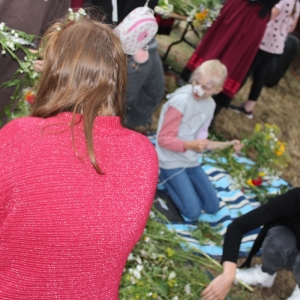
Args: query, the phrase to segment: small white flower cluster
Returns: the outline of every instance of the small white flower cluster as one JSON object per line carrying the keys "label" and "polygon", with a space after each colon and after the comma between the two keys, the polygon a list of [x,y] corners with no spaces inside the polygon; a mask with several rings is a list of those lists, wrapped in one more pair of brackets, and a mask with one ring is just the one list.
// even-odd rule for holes
{"label": "small white flower cluster", "polygon": [[[136,283],[135,279],[140,279],[141,277],[141,272],[143,268],[142,262],[141,258],[137,255],[138,256],[135,256],[131,253],[130,253],[127,260],[130,261],[136,261],[138,263],[135,268],[129,268],[128,271],[131,276],[130,277],[131,284],[135,285],[134,284]],[[126,269],[125,270],[126,272]]]}
{"label": "small white flower cluster", "polygon": [[140,279],[141,277],[140,271],[141,272],[143,268],[143,266],[139,264],[138,264],[135,269],[130,268],[129,270],[128,270],[130,274],[132,274],[135,278]]}
{"label": "small white flower cluster", "polygon": [[[72,8],[69,8],[68,11],[69,12],[67,17],[68,21],[77,21],[81,19],[82,17],[86,16],[86,14],[85,10],[81,8],[76,12],[74,12]],[[62,28],[58,26],[58,27],[55,28],[59,31],[61,31]]]}
{"label": "small white flower cluster", "polygon": [[76,12],[75,12],[70,8],[69,7],[69,12],[68,19],[71,21],[78,21],[81,17],[86,16],[86,14],[85,10],[81,8]]}
{"label": "small white flower cluster", "polygon": [[[18,43],[16,44],[27,45],[31,45],[35,46],[30,41],[23,38],[19,37],[19,34],[15,32],[15,30],[10,31],[12,32],[2,32],[3,36],[4,36],[8,39],[8,43],[6,44],[10,43],[10,45],[15,44]],[[14,45],[14,47],[9,46],[12,48],[15,48],[15,45]]]}
{"label": "small white flower cluster", "polygon": [[171,12],[173,12],[174,8],[175,7],[171,4],[168,4],[168,6],[163,6],[165,7],[160,6],[156,6],[154,9],[155,13],[159,14],[160,15],[164,18],[168,18],[169,17]]}
{"label": "small white flower cluster", "polygon": [[273,128],[268,129],[270,130],[269,136],[273,139],[270,139],[270,148],[271,150],[275,150],[276,143],[278,142],[278,139],[274,133],[274,132]]}
{"label": "small white flower cluster", "polygon": [[34,58],[29,56],[30,57],[25,56],[24,58],[24,62],[21,61],[20,64],[20,73],[28,73],[32,79],[36,79],[37,78],[39,74],[35,71],[34,72],[33,64],[35,60]]}
{"label": "small white flower cluster", "polygon": [[207,20],[205,22],[206,27],[210,28],[214,20],[216,20],[216,19],[220,14],[221,8],[222,10],[223,5],[219,3],[215,3],[213,8],[209,10],[209,16]]}
{"label": "small white flower cluster", "polygon": [[176,273],[173,271],[171,272],[170,273],[168,277],[168,280],[170,280],[176,277]]}
{"label": "small white flower cluster", "polygon": [[185,293],[187,294],[185,295],[190,295],[191,293],[191,288],[190,284],[186,284],[184,288]]}
{"label": "small white flower cluster", "polygon": [[19,34],[15,29],[11,30],[7,27],[6,26],[4,22],[3,22],[1,23],[0,24],[0,44],[2,47],[1,55],[2,53],[2,55],[6,54],[7,51],[15,51],[18,47],[18,45],[33,45],[30,40],[19,36]]}
{"label": "small white flower cluster", "polygon": [[188,22],[192,22],[194,19],[197,12],[197,10],[195,7],[194,9],[188,12],[187,14],[188,16],[186,20]]}

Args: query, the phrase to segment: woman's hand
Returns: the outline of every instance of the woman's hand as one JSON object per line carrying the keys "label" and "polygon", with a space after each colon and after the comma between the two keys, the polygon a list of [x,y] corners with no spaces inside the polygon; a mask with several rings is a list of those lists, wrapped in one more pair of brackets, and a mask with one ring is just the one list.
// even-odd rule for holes
{"label": "woman's hand", "polygon": [[187,150],[191,150],[197,152],[204,152],[202,151],[206,150],[208,144],[208,140],[206,139],[200,139],[196,140],[190,141],[185,141],[184,144],[184,148]]}
{"label": "woman's hand", "polygon": [[221,300],[225,299],[231,288],[233,281],[228,278],[223,272],[222,274],[216,277],[207,287],[202,293],[201,296],[201,300]]}
{"label": "woman's hand", "polygon": [[223,263],[223,273],[216,277],[207,287],[202,293],[201,296],[201,300],[222,300],[226,297],[230,290],[232,285],[235,278],[236,271],[236,267],[237,267],[236,263],[226,261],[224,262]]}

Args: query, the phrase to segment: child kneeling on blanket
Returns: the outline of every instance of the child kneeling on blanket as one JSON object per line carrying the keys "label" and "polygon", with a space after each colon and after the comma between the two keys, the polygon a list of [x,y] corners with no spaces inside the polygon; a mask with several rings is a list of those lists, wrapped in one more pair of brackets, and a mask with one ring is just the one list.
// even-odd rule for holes
{"label": "child kneeling on blanket", "polygon": [[172,94],[168,95],[168,101],[163,105],[160,116],[157,133],[157,143],[156,147],[158,155],[160,167],[160,178],[171,198],[183,216],[191,220],[198,220],[202,210],[212,214],[216,213],[219,208],[219,201],[217,197],[216,192],[209,179],[202,169],[199,162],[199,153],[205,150],[219,149],[233,146],[235,151],[239,151],[242,147],[240,141],[236,140],[225,142],[220,142],[208,140],[208,128],[213,117],[215,107],[215,103],[211,96],[220,92],[227,75],[227,68],[218,60],[208,60],[199,66],[194,72],[191,78],[191,83],[178,89]]}

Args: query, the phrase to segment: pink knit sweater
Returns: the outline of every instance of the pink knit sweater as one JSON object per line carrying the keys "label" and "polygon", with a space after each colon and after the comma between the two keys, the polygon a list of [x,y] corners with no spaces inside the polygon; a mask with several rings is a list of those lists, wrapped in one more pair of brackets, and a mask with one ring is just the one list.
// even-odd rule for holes
{"label": "pink knit sweater", "polygon": [[67,125],[71,119],[71,113],[63,113],[55,117],[45,119],[30,117],[15,120],[6,125],[0,132],[0,299],[118,299],[118,288],[127,257],[142,233],[147,220],[154,195],[157,181],[158,165],[155,150],[146,137],[122,127],[118,117],[98,117],[95,122],[94,131],[94,148],[100,167],[106,173],[100,176],[92,166],[87,155],[83,133],[82,122],[75,127],[74,151],[70,130]]}

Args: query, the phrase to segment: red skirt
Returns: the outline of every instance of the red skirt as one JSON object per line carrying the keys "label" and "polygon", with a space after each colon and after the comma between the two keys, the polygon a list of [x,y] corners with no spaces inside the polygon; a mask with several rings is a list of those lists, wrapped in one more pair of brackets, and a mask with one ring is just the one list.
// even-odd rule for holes
{"label": "red skirt", "polygon": [[71,3],[71,8],[81,8],[83,6],[84,2],[84,0],[72,0]]}
{"label": "red skirt", "polygon": [[[223,87],[223,93],[231,98],[235,95],[244,79],[257,52],[269,19],[269,15],[263,18],[258,17],[258,13],[261,8],[261,4],[250,5],[247,0],[226,0],[225,4],[221,11],[220,15],[207,32],[188,62],[182,74],[192,73],[203,61],[214,59],[219,59],[228,68],[228,77]],[[186,76],[181,76],[185,79]]]}

